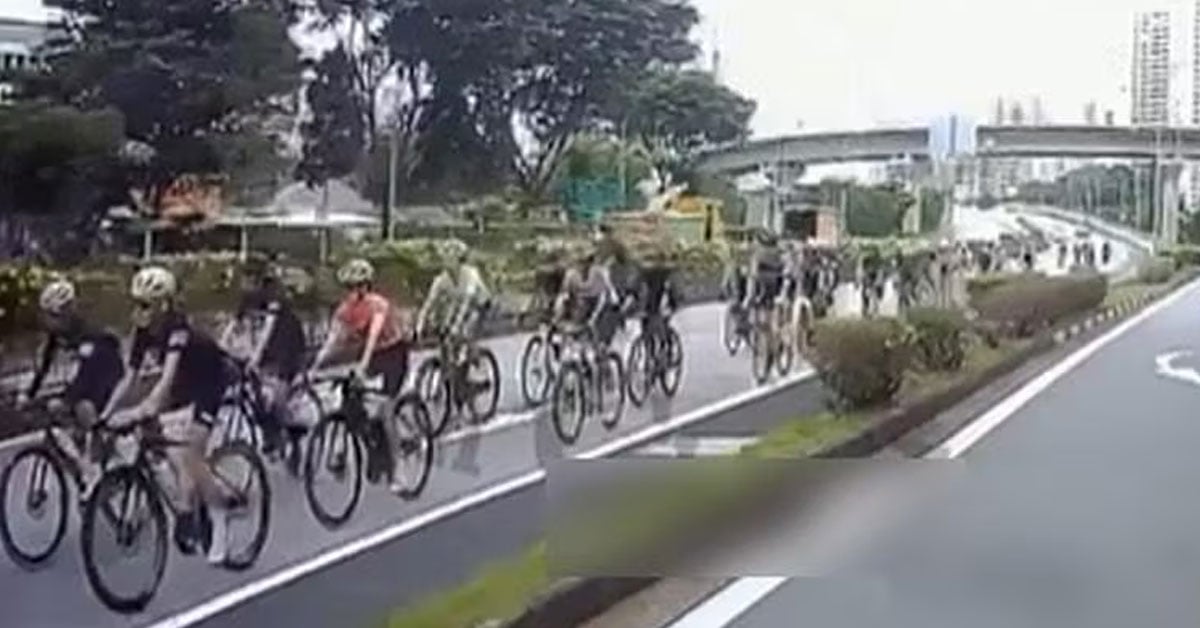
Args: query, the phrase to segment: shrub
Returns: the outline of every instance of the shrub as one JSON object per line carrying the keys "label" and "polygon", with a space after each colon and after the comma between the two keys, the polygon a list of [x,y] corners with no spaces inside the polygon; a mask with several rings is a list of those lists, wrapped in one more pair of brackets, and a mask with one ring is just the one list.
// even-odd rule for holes
{"label": "shrub", "polygon": [[1019,276],[1007,273],[989,273],[970,279],[967,284],[968,295],[973,302],[977,299],[982,297],[993,290],[1014,280]]}
{"label": "shrub", "polygon": [[1200,265],[1200,247],[1194,246],[1180,246],[1167,251],[1168,255],[1173,258],[1178,268]]}
{"label": "shrub", "polygon": [[1107,294],[1107,280],[1099,275],[1058,277],[1024,276],[992,290],[977,300],[975,306],[981,320],[986,324],[990,324],[1011,335],[1026,337],[1075,315],[1081,314],[1097,307],[1103,302]]}
{"label": "shrub", "polygon": [[1138,277],[1140,282],[1148,284],[1160,284],[1168,282],[1173,276],[1176,269],[1176,263],[1173,258],[1161,257],[1155,257],[1144,262],[1140,267],[1138,273]]}
{"label": "shrub", "polygon": [[931,308],[919,308],[907,312],[907,319],[913,330],[913,342],[916,356],[927,369],[939,371],[952,371],[961,368],[965,358],[965,336],[968,324],[964,315],[959,310]]}
{"label": "shrub", "polygon": [[27,265],[0,266],[0,338],[36,328],[38,314],[37,305],[39,292],[49,276],[45,270],[39,267]]}
{"label": "shrub", "polygon": [[873,320],[823,321],[818,326],[814,337],[815,362],[826,388],[838,404],[847,409],[867,408],[891,401],[898,392],[911,359],[911,349],[908,328],[895,319],[871,319]]}

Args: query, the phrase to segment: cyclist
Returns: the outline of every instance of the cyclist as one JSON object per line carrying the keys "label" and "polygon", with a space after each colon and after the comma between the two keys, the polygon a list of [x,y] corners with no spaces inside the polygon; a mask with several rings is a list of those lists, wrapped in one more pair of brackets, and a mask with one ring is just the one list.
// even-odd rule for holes
{"label": "cyclist", "polygon": [[[375,273],[373,265],[365,259],[350,259],[337,271],[337,278],[346,290],[346,295],[335,310],[328,335],[318,351],[310,368],[318,369],[328,364],[335,355],[344,353],[348,350],[357,354],[358,359],[354,366],[354,373],[361,378],[382,376],[383,384],[382,393],[391,401],[397,398],[407,378],[411,350],[408,313],[374,289]],[[395,449],[400,441],[392,421],[383,421],[383,427],[390,444]],[[390,477],[390,489],[396,494],[406,489],[396,481],[393,468],[388,470]]]}
{"label": "cyclist", "polygon": [[589,328],[595,332],[595,341],[599,347],[607,348],[615,335],[619,322],[617,292],[612,283],[608,268],[598,260],[598,252],[594,245],[580,245],[576,259],[578,264],[567,271],[559,301],[560,309],[572,323]]}
{"label": "cyclist", "polygon": [[774,305],[782,290],[785,267],[783,254],[777,236],[766,229],[761,229],[758,234],[750,265],[754,277],[743,305],[747,310],[752,307],[761,309],[771,313],[773,326],[780,322],[774,320]]}
{"label": "cyclist", "polygon": [[681,295],[673,277],[673,272],[668,255],[663,251],[656,248],[643,255],[643,261],[637,277],[638,299],[641,305],[643,332],[646,336],[652,354],[657,351],[658,343],[665,338],[666,328],[666,319],[677,310],[681,301]]}
{"label": "cyclist", "polygon": [[282,430],[293,422],[287,404],[291,385],[302,370],[306,340],[302,324],[293,309],[281,279],[283,270],[273,261],[251,269],[251,284],[243,295],[235,318],[227,327],[221,342],[222,346],[229,347],[231,339],[238,329],[253,328],[260,331],[248,358],[248,367],[261,373],[267,413],[264,427],[264,453],[271,454],[281,444]]}
{"label": "cyclist", "polygon": [[436,318],[440,331],[469,341],[473,339],[476,325],[489,304],[491,297],[479,271],[476,267],[468,263],[469,249],[464,243],[455,240],[446,244],[442,254],[444,268],[434,280],[427,297],[417,317],[417,336],[423,337],[432,313],[440,314]]}
{"label": "cyclist", "polygon": [[[61,397],[50,400],[47,405],[48,412],[55,418],[67,414],[74,420],[77,435],[81,436],[98,423],[101,411],[106,407],[125,370],[119,337],[111,332],[92,326],[81,317],[77,310],[77,292],[73,282],[57,279],[45,286],[38,299],[46,332],[46,340],[30,387],[18,396],[17,409],[25,408],[39,393],[51,366],[62,351],[73,353],[78,361],[76,373]],[[93,446],[85,457],[80,450],[88,444],[77,438],[59,439],[61,447],[79,463],[87,487],[93,485],[100,472],[97,448]]]}
{"label": "cyclist", "polygon": [[[134,274],[129,292],[136,305],[133,315],[135,330],[126,373],[108,403],[101,420],[108,419],[123,401],[146,358],[153,352],[161,365],[161,374],[151,390],[132,412],[135,417],[152,417],[179,410],[191,409],[191,419],[187,434],[187,444],[182,453],[183,469],[191,484],[185,488],[174,536],[181,551],[190,555],[207,535],[206,526],[211,523],[212,540],[208,555],[209,562],[215,564],[223,562],[226,550],[226,517],[229,507],[206,462],[208,440],[226,389],[233,383],[224,352],[213,339],[195,328],[177,305],[177,280],[168,269],[149,266]],[[194,509],[196,491],[208,506],[211,518],[203,522]]]}

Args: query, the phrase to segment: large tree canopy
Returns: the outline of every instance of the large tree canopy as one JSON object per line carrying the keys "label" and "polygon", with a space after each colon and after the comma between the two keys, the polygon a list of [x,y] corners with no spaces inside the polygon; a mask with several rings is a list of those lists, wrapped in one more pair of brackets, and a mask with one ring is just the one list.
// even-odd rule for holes
{"label": "large tree canopy", "polygon": [[220,170],[218,150],[205,138],[244,131],[246,120],[270,110],[279,98],[298,87],[299,68],[296,52],[287,34],[288,14],[283,2],[264,0],[253,2],[192,0],[47,0],[47,5],[62,12],[62,27],[47,46],[48,71],[30,78],[21,91],[23,97],[53,100],[88,110],[112,106],[123,115],[125,135],[154,149],[154,164],[142,173],[149,197],[157,203],[157,195],[181,173]]}
{"label": "large tree canopy", "polygon": [[671,184],[673,178],[682,178],[682,168],[701,150],[719,144],[744,140],[749,134],[749,124],[757,105],[729,88],[718,83],[710,73],[696,70],[658,69],[644,74],[616,99],[616,110],[609,115],[622,122],[628,133],[638,136],[652,154],[660,183],[664,188]]}

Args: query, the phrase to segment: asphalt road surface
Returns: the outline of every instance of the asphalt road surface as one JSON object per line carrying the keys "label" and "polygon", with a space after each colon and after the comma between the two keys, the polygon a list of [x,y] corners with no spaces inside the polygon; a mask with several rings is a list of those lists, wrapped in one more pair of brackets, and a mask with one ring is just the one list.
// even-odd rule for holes
{"label": "asphalt road surface", "polygon": [[[1155,364],[1160,355],[1176,353],[1176,372],[1200,367],[1197,313],[1200,309],[1200,284],[1193,284],[1175,300],[1081,350],[1093,352],[1044,386],[1024,405],[1001,402],[1016,410],[975,443],[959,438],[961,455],[950,484],[912,509],[881,514],[856,537],[841,543],[838,553],[817,558],[818,540],[791,555],[789,575],[811,577],[745,579],[674,625],[749,628],[801,625],[861,627],[1064,626],[1097,628],[1137,626],[1190,627],[1200,624],[1200,504],[1195,497],[1200,464],[1194,445],[1200,441],[1200,383],[1163,376]],[[861,522],[875,497],[865,493],[851,505]],[[736,610],[757,598],[744,613]]]}
{"label": "asphalt road surface", "polygon": [[[705,305],[682,311],[675,321],[685,342],[685,376],[678,397],[669,401],[656,396],[643,409],[628,407],[622,424],[611,434],[592,422],[576,447],[564,453],[545,418],[522,409],[516,376],[524,335],[496,339],[486,342],[498,355],[503,379],[501,414],[487,428],[458,431],[439,451],[430,483],[420,499],[409,504],[393,497],[381,487],[368,487],[355,518],[339,531],[326,531],[310,516],[301,485],[276,470],[272,470],[273,509],[271,533],[262,557],[252,570],[235,574],[209,568],[201,560],[170,553],[165,577],[157,597],[144,614],[128,618],[109,613],[91,594],[82,574],[76,513],[72,512],[68,534],[54,559],[37,572],[26,572],[0,557],[0,586],[6,599],[0,625],[28,627],[163,625],[259,626],[280,622],[292,626],[360,625],[378,619],[382,607],[402,605],[469,577],[484,562],[508,556],[540,535],[542,498],[536,474],[545,461],[581,454],[595,456],[601,445],[663,430],[684,418],[689,429],[708,429],[721,434],[741,434],[766,427],[761,416],[735,412],[718,413],[712,422],[703,421],[702,410],[753,391],[748,355],[729,357],[719,343],[720,305]],[[812,384],[795,388],[795,394],[778,402],[799,412],[819,402],[819,390]],[[0,444],[0,463],[6,462],[20,447]],[[770,388],[789,388],[806,377],[794,375]]]}

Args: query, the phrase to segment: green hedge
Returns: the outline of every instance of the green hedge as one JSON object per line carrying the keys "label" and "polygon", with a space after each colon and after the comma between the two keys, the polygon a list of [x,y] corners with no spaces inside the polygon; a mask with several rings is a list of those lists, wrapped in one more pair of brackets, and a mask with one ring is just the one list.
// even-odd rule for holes
{"label": "green hedge", "polygon": [[933,308],[918,308],[909,311],[906,315],[907,320],[913,330],[913,341],[916,357],[925,368],[934,371],[956,371],[962,366],[966,353],[966,336],[968,324],[964,314],[957,310]]}
{"label": "green hedge", "polygon": [[857,409],[873,407],[891,401],[899,391],[912,360],[911,336],[908,328],[896,319],[872,319],[847,321],[835,320],[822,321],[817,325],[814,340],[814,361],[822,380],[837,406],[843,409]]}
{"label": "green hedge", "polygon": [[1150,284],[1162,284],[1170,281],[1177,269],[1177,260],[1173,257],[1164,257],[1160,256],[1147,260],[1141,264],[1138,270],[1138,278],[1141,283]]}
{"label": "green hedge", "polygon": [[1056,323],[1098,307],[1106,298],[1108,287],[1107,280],[1099,275],[1058,277],[1024,276],[989,291],[975,301],[974,306],[983,322],[997,327],[1007,334],[1019,337],[1027,337]]}

